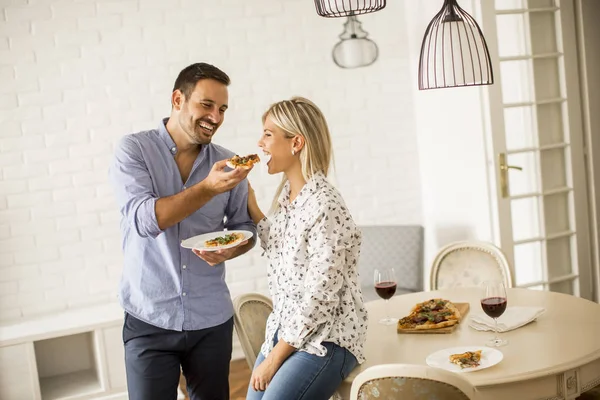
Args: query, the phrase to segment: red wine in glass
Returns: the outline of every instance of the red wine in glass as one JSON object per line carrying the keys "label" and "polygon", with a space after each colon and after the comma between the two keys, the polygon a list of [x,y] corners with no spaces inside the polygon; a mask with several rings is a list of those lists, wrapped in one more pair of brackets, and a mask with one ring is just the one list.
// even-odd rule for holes
{"label": "red wine in glass", "polygon": [[396,291],[397,285],[394,269],[390,268],[385,268],[383,269],[376,269],[374,276],[374,284],[375,290],[379,297],[381,297],[385,302],[386,317],[380,320],[379,323],[386,325],[396,324],[397,319],[389,317],[389,299],[393,297]]}
{"label": "red wine in glass", "polygon": [[494,318],[499,318],[503,314],[506,309],[507,305],[507,299],[500,297],[491,297],[489,298],[485,298],[481,300],[481,305],[483,310],[489,317]]}
{"label": "red wine in glass", "polygon": [[507,300],[506,289],[502,281],[487,281],[482,284],[484,289],[480,300],[483,311],[490,317],[494,319],[494,328],[495,336],[489,341],[486,344],[491,347],[498,347],[506,345],[508,341],[500,338],[498,335],[498,319],[505,311],[507,307]]}
{"label": "red wine in glass", "polygon": [[376,294],[377,292],[378,296],[385,300],[388,300],[393,297],[396,291],[397,287],[397,283],[395,282],[381,282],[375,285]]}

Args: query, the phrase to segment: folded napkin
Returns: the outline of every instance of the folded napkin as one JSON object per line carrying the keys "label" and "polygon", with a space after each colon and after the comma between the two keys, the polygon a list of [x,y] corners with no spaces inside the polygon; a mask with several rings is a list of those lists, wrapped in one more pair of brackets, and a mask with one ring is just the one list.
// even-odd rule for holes
{"label": "folded napkin", "polygon": [[[545,312],[544,307],[525,307],[513,306],[506,309],[502,316],[498,318],[498,332],[504,332],[519,328],[533,321]],[[486,331],[494,331],[494,320],[483,313],[473,313],[470,317],[469,326],[477,330]]]}

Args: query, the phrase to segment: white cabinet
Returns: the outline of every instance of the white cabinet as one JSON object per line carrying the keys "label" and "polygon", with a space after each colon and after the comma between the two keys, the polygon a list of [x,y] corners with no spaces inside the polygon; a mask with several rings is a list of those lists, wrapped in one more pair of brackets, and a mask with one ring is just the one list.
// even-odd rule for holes
{"label": "white cabinet", "polygon": [[39,385],[36,372],[35,363],[31,364],[33,350],[31,342],[4,347],[0,347],[0,399],[39,400]]}
{"label": "white cabinet", "polygon": [[123,345],[121,335],[123,319],[123,312],[117,304],[111,304],[90,309],[76,310],[0,327],[0,400],[55,400],[126,399],[127,395]]}
{"label": "white cabinet", "polygon": [[117,326],[115,327],[106,328],[103,330],[104,342],[104,348],[106,360],[106,364],[108,369],[108,384],[111,389],[126,389],[126,376],[124,358],[124,350],[122,338],[122,326]]}

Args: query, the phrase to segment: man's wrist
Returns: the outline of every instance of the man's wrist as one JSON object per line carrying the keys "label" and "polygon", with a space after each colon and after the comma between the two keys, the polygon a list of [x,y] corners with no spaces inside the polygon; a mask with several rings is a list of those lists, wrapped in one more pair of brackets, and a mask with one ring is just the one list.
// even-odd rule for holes
{"label": "man's wrist", "polygon": [[196,194],[204,196],[209,200],[219,194],[214,189],[209,186],[205,180],[203,180],[198,183],[190,188],[190,189],[194,190]]}
{"label": "man's wrist", "polygon": [[252,248],[255,242],[255,240],[253,236],[252,238],[250,238],[246,244],[236,247],[234,252],[231,258],[229,259],[232,259],[244,254]]}

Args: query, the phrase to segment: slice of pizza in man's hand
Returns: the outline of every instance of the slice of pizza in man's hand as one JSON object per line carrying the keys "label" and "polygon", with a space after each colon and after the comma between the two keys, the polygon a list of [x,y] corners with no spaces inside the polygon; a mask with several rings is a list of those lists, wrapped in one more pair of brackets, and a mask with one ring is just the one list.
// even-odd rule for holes
{"label": "slice of pizza in man's hand", "polygon": [[256,154],[252,154],[243,157],[236,155],[226,161],[227,166],[233,169],[240,167],[240,168],[249,169],[256,163],[260,162],[260,157]]}

